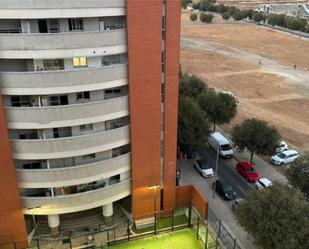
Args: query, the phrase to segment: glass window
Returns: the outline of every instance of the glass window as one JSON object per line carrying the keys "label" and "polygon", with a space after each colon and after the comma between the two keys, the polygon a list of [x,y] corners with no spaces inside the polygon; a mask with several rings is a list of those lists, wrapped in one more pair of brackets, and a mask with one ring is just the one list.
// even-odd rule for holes
{"label": "glass window", "polygon": [[86,124],[84,125],[80,125],[80,131],[86,131],[93,130],[93,124]]}
{"label": "glass window", "polygon": [[90,99],[90,95],[89,91],[84,91],[86,92],[78,92],[77,95],[77,100],[88,99]]}
{"label": "glass window", "polygon": [[63,70],[64,68],[64,60],[62,59],[55,59],[53,60],[43,60],[43,70]]}
{"label": "glass window", "polygon": [[73,67],[87,67],[87,58],[85,57],[77,57],[73,58]]}
{"label": "glass window", "polygon": [[80,18],[75,18],[73,19],[68,19],[69,25],[69,30],[72,31],[82,31],[83,29],[83,20]]}
{"label": "glass window", "polygon": [[96,154],[94,153],[90,154],[89,154],[82,156],[82,159],[89,159],[97,157],[96,156]]}
{"label": "glass window", "polygon": [[28,96],[12,96],[11,99],[11,103],[13,107],[30,106],[31,106],[31,104],[30,97]]}

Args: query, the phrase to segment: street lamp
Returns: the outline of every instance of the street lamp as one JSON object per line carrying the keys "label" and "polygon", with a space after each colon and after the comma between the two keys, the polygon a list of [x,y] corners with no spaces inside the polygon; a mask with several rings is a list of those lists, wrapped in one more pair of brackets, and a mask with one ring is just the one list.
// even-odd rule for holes
{"label": "street lamp", "polygon": [[33,207],[27,208],[27,210],[31,210],[32,212],[32,216],[34,228],[35,228],[36,224],[36,222],[34,214],[34,210],[37,209],[41,208],[43,206],[35,206]]}
{"label": "street lamp", "polygon": [[216,194],[216,188],[218,176],[217,178],[218,167],[219,155],[220,147],[218,142],[217,147],[217,152],[216,159],[215,174],[215,181],[213,185],[213,198],[215,198]]}
{"label": "street lamp", "polygon": [[154,191],[154,231],[155,235],[157,234],[156,221],[156,209],[157,203],[156,205],[157,199],[157,188],[161,187],[159,186],[161,185],[150,185],[146,186],[150,189],[153,189]]}

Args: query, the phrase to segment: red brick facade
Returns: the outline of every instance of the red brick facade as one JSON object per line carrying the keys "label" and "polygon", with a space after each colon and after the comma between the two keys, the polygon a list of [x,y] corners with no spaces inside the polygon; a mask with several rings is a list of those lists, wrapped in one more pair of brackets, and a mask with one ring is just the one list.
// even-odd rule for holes
{"label": "red brick facade", "polygon": [[20,203],[18,186],[15,171],[15,167],[13,162],[12,153],[7,130],[6,123],[1,94],[0,95],[0,197],[1,195],[0,210],[1,217],[0,226],[0,249],[2,244],[7,243],[15,241],[17,248],[25,248],[27,244],[27,236],[24,218]]}

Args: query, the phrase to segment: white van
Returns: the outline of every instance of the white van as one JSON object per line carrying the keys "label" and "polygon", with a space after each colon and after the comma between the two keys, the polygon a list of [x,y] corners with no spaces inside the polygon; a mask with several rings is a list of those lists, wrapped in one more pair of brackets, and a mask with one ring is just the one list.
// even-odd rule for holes
{"label": "white van", "polygon": [[220,156],[227,158],[232,158],[233,156],[233,149],[229,141],[219,132],[213,132],[210,136],[208,142],[209,146],[216,151],[219,144],[219,152]]}

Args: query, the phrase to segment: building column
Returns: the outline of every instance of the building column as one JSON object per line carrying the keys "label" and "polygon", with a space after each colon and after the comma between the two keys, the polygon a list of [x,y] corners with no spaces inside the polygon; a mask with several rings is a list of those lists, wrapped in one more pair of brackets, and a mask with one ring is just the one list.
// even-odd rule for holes
{"label": "building column", "polygon": [[113,222],[113,203],[108,203],[110,204],[107,204],[103,206],[102,205],[104,219],[107,226],[111,226]]}
{"label": "building column", "polygon": [[60,219],[58,214],[54,214],[56,215],[49,215],[47,216],[48,220],[48,224],[50,228],[51,233],[53,237],[57,237],[59,233],[59,231]]}

